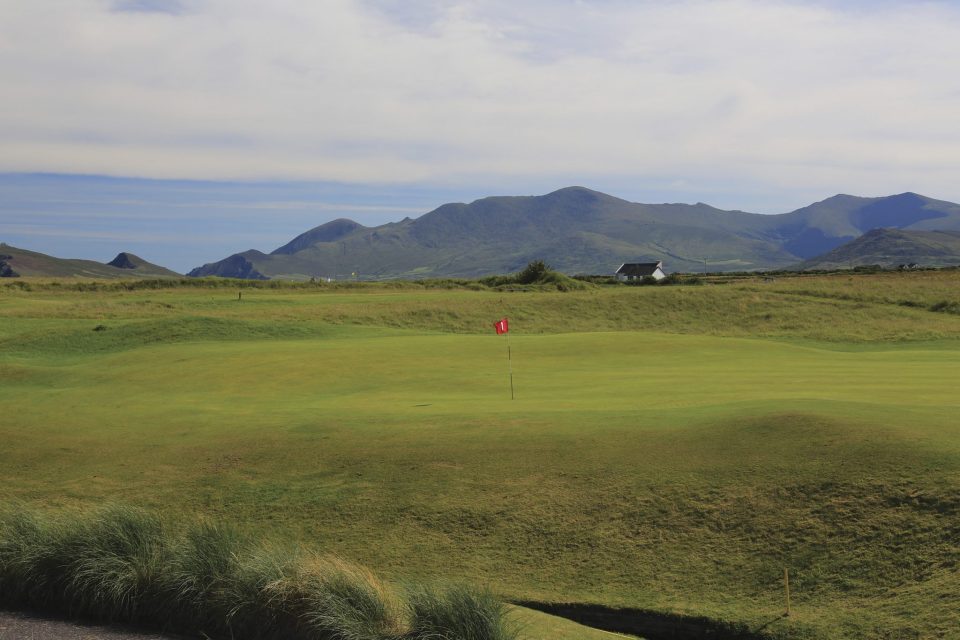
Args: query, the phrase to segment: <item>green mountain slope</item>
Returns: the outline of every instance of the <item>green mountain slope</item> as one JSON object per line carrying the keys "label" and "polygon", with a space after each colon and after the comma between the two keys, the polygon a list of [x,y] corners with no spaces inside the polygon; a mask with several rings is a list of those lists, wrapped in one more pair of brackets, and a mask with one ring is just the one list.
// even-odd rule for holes
{"label": "green mountain slope", "polygon": [[41,277],[77,277],[100,278],[148,278],[181,277],[177,273],[163,267],[151,263],[131,253],[122,252],[109,263],[105,264],[89,260],[58,258],[41,253],[18,248],[0,242],[0,277],[34,276]]}
{"label": "green mountain slope", "polygon": [[913,264],[920,266],[947,266],[960,264],[960,231],[922,231],[883,228],[872,230],[856,239],[822,255],[801,263],[803,269],[829,269],[878,264],[885,267]]}
{"label": "green mountain slope", "polygon": [[882,228],[896,228],[916,230],[960,230],[960,205],[932,199],[911,192],[879,198],[865,198],[847,195],[839,195],[781,216],[772,216],[778,220],[771,231],[784,242],[783,247],[801,258],[812,258],[852,240],[871,229]]}
{"label": "green mountain slope", "polygon": [[766,215],[717,209],[705,204],[638,204],[580,187],[570,187],[541,196],[488,197],[469,204],[451,202],[419,217],[371,228],[341,218],[307,231],[270,254],[252,250],[194,269],[189,275],[293,278],[358,276],[365,279],[406,277],[477,276],[515,271],[533,259],[542,259],[565,273],[612,273],[622,262],[663,260],[669,271],[700,271],[706,259],[709,270],[744,270],[785,267],[842,245],[874,227],[960,229],[960,206],[909,193],[877,199],[840,195],[786,214]]}

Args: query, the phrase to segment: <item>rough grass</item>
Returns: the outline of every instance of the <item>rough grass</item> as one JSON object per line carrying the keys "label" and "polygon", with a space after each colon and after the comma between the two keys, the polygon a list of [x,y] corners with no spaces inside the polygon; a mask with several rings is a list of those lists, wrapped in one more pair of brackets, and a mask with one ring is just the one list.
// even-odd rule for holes
{"label": "rough grass", "polygon": [[[868,638],[946,637],[960,626],[958,581],[960,458],[955,382],[960,374],[960,317],[930,307],[957,299],[960,274],[944,272],[740,281],[722,286],[598,288],[574,292],[509,292],[367,288],[352,290],[249,289],[239,302],[234,290],[180,288],[136,291],[3,291],[0,295],[0,440],[0,498],[86,509],[109,497],[179,515],[205,511],[254,531],[288,534],[377,569],[391,581],[449,579],[486,584],[510,599],[584,602],[710,616],[783,637]],[[517,400],[509,399],[505,338],[494,336],[490,322],[508,314]],[[792,570],[794,616],[783,620],[782,568]]]}
{"label": "rough grass", "polygon": [[230,526],[203,521],[177,530],[154,514],[123,507],[113,507],[92,513],[50,515],[15,509],[0,519],[0,603],[111,621],[133,622],[180,632],[235,639],[374,640],[512,640],[516,637],[505,606],[488,593],[459,585],[438,590],[423,586],[394,589],[363,568],[334,557],[322,556],[301,548],[260,543],[244,537]]}
{"label": "rough grass", "polygon": [[[960,335],[960,316],[950,310],[960,308],[960,272],[956,271],[781,278],[768,283],[759,278],[732,279],[732,284],[694,287],[595,287],[558,293],[553,285],[532,285],[534,290],[504,291],[426,288],[423,284],[374,285],[367,283],[352,289],[329,286],[285,286],[245,289],[242,301],[219,280],[214,288],[180,286],[153,290],[98,290],[80,293],[67,286],[29,293],[0,283],[0,316],[10,327],[4,349],[16,348],[18,342],[32,341],[31,348],[42,348],[43,331],[35,328],[36,322],[54,318],[59,332],[65,320],[77,320],[71,340],[101,324],[109,330],[152,318],[171,327],[156,326],[153,338],[136,328],[147,342],[185,335],[178,323],[193,322],[186,337],[193,340],[261,338],[274,337],[317,337],[329,324],[461,333],[488,333],[491,319],[508,315],[515,330],[525,334],[582,331],[651,331],[704,335],[798,339],[843,343],[880,343],[952,339]],[[83,342],[112,342],[105,335],[83,338]],[[93,282],[90,287],[120,286]]]}

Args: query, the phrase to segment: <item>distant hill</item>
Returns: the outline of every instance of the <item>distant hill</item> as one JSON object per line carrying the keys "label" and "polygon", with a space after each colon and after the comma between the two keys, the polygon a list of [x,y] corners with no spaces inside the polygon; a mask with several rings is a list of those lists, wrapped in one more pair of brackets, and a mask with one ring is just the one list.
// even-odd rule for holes
{"label": "distant hill", "polygon": [[182,277],[169,269],[148,262],[131,253],[121,253],[109,263],[105,264],[88,260],[58,258],[37,252],[21,249],[0,243],[0,277],[34,276],[53,277],[124,278],[145,278]]}
{"label": "distant hill", "polygon": [[468,277],[516,271],[534,259],[542,259],[564,273],[612,273],[621,263],[663,260],[666,271],[699,271],[705,264],[712,271],[750,270],[786,267],[834,249],[877,227],[960,230],[960,205],[908,193],[878,198],[839,195],[783,215],[766,215],[717,209],[705,204],[639,204],[581,187],[570,187],[541,196],[487,197],[468,204],[448,203],[418,218],[368,228],[350,220],[338,219],[309,230],[268,254],[252,249],[192,270],[190,276],[215,275],[248,278],[274,278],[345,277],[355,273],[362,279],[459,276]]}
{"label": "distant hill", "polygon": [[960,231],[924,231],[884,228],[872,230],[857,238],[826,253],[801,263],[800,267],[804,269],[834,269],[876,264],[886,267],[894,267],[913,263],[919,266],[943,266],[960,265]]}

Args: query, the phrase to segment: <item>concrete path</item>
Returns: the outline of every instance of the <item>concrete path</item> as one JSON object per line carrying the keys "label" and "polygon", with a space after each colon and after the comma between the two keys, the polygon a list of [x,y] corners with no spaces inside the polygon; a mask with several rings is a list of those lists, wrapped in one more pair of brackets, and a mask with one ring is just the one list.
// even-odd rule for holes
{"label": "concrete path", "polygon": [[0,640],[183,640],[174,636],[146,633],[117,626],[96,626],[83,623],[67,622],[55,619],[20,613],[0,611]]}

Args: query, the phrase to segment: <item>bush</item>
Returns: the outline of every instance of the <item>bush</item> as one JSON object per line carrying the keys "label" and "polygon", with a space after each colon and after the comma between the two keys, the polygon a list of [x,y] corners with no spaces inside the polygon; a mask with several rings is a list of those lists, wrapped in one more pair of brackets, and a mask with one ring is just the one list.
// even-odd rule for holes
{"label": "bush", "polygon": [[640,278],[630,279],[625,281],[625,284],[629,286],[642,286],[655,285],[659,282],[652,276],[648,275]]}
{"label": "bush", "polygon": [[151,513],[124,507],[114,507],[91,514],[48,516],[17,509],[0,518],[0,599],[5,605],[83,616],[109,621],[137,622],[180,632],[253,640],[512,640],[517,635],[508,629],[505,606],[488,593],[461,586],[437,591],[422,586],[410,588],[404,599],[365,568],[302,548],[272,545],[244,537],[236,528],[203,521],[176,530]]}
{"label": "bush", "polygon": [[304,618],[311,627],[341,640],[374,640],[378,638],[397,638],[403,636],[408,629],[400,599],[392,590],[369,571],[334,558],[317,558],[310,564],[305,576]]}
{"label": "bush", "polygon": [[929,310],[935,312],[939,312],[955,314],[960,314],[960,302],[944,300],[942,300],[932,304],[929,308]]}
{"label": "bush", "polygon": [[135,510],[111,507],[92,518],[77,520],[52,518],[21,511],[7,517],[0,525],[0,599],[24,606],[74,611],[109,620],[138,620],[141,616],[140,605],[145,602],[156,602],[161,599],[160,569],[165,559],[163,526],[157,518]]}
{"label": "bush", "polygon": [[486,287],[511,290],[520,289],[524,290],[553,289],[561,291],[581,290],[593,286],[582,280],[577,280],[566,275],[553,270],[542,260],[531,261],[522,271],[514,275],[488,276],[477,281]]}
{"label": "bush", "polygon": [[71,558],[65,558],[69,579],[66,590],[72,607],[88,612],[94,616],[109,619],[137,620],[141,615],[151,619],[150,612],[140,611],[141,607],[162,603],[165,588],[162,582],[164,565],[168,562],[169,550],[166,546],[164,527],[157,517],[140,511],[124,508],[114,508],[105,512],[102,517],[85,522],[78,532],[67,531],[65,538],[68,542],[64,550],[70,552]]}
{"label": "bush", "polygon": [[517,637],[517,630],[508,622],[505,605],[486,591],[476,591],[463,586],[452,586],[442,590],[415,589],[410,592],[412,627],[411,637],[420,640],[512,640]]}
{"label": "bush", "polygon": [[553,270],[542,260],[536,260],[531,262],[521,271],[515,276],[515,282],[519,284],[532,284],[541,282],[547,274]]}

